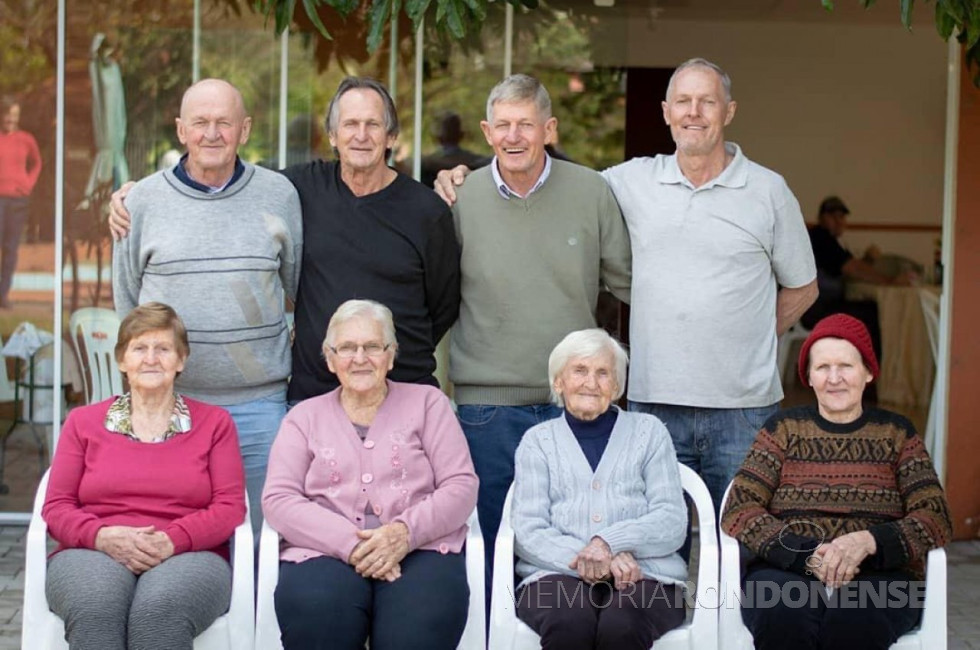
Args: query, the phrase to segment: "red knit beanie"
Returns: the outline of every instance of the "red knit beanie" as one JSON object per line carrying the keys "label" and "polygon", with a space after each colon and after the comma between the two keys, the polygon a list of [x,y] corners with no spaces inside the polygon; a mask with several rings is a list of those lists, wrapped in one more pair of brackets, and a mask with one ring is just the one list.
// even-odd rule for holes
{"label": "red knit beanie", "polygon": [[800,353],[798,370],[800,378],[804,385],[809,385],[807,376],[808,364],[808,357],[811,346],[817,341],[824,338],[838,338],[846,340],[856,347],[860,354],[866,366],[870,371],[874,380],[879,374],[879,365],[873,347],[871,337],[866,326],[860,320],[848,315],[839,313],[824,318],[817,323],[802,345]]}

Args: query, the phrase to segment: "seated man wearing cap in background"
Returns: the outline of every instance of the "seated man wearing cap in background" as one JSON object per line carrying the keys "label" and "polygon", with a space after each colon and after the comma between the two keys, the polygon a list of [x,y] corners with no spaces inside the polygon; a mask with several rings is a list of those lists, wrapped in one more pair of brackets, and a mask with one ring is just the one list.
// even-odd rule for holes
{"label": "seated man wearing cap in background", "polygon": [[872,264],[855,256],[843,246],[839,240],[845,229],[849,210],[838,196],[829,196],[820,203],[817,224],[808,228],[816,265],[819,295],[816,301],[802,317],[800,322],[810,330],[820,320],[831,313],[845,313],[861,320],[870,332],[876,357],[881,358],[881,339],[877,304],[872,300],[845,300],[845,280],[859,281],[877,284],[910,284],[911,277],[906,273],[893,278],[878,272]]}

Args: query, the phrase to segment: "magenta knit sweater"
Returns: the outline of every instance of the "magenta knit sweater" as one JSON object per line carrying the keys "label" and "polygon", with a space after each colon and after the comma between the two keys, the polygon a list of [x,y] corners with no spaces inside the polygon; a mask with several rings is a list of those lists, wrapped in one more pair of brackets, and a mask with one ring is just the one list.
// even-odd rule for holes
{"label": "magenta knit sweater", "polygon": [[184,398],[190,412],[192,429],[161,443],[141,443],[105,429],[104,420],[112,399],[71,411],[62,431],[52,465],[47,493],[42,513],[52,537],[59,542],[59,551],[66,548],[94,548],[96,535],[102,527],[116,525],[140,527],[152,525],[167,533],[174,545],[175,554],[191,551],[210,550],[228,559],[228,541],[236,527],[245,518],[244,477],[236,430],[230,415],[221,408]]}

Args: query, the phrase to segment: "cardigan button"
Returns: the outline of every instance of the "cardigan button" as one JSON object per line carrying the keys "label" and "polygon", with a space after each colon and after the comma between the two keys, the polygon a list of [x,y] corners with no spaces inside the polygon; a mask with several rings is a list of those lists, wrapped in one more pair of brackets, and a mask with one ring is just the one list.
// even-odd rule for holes
{"label": "cardigan button", "polygon": [[594,480],[592,484],[592,489],[595,490],[599,490],[600,488],[600,483],[598,480]]}
{"label": "cardigan button", "polygon": [[361,479],[362,483],[363,483],[367,484],[372,482],[374,478],[372,474],[370,473],[366,473],[362,474]]}
{"label": "cardigan button", "polygon": [[598,513],[596,513],[592,515],[592,521],[596,523],[597,523],[601,522],[602,518],[602,516]]}
{"label": "cardigan button", "polygon": [[364,448],[369,449],[373,449],[375,446],[375,441],[371,440],[365,440],[363,444]]}
{"label": "cardigan button", "polygon": [[376,516],[380,516],[382,512],[382,508],[379,504],[374,504],[372,508],[373,514]]}
{"label": "cardigan button", "polygon": [[438,549],[439,553],[444,554],[442,555],[448,554],[449,551],[449,547],[447,543],[441,543]]}

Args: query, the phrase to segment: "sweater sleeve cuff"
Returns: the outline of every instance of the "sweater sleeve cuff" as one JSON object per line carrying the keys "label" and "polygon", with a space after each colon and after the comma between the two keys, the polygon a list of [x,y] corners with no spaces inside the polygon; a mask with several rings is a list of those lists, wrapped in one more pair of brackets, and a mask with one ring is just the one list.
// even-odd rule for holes
{"label": "sweater sleeve cuff", "polygon": [[772,542],[763,548],[762,557],[768,562],[782,569],[794,572],[800,575],[805,575],[809,568],[806,564],[807,558],[811,556],[820,544],[818,539],[791,534],[784,534],[780,539]]}
{"label": "sweater sleeve cuff", "polygon": [[906,565],[909,560],[900,532],[897,526],[891,523],[873,525],[868,530],[875,539],[876,547],[875,554],[866,558],[862,565],[872,569],[884,570],[896,568]]}
{"label": "sweater sleeve cuff", "polygon": [[191,541],[190,537],[183,528],[177,525],[170,525],[163,532],[168,535],[174,547],[174,555],[187,552],[191,550]]}

